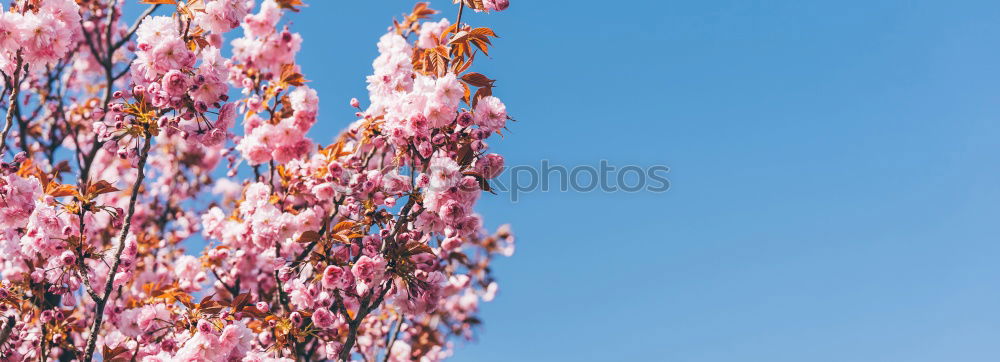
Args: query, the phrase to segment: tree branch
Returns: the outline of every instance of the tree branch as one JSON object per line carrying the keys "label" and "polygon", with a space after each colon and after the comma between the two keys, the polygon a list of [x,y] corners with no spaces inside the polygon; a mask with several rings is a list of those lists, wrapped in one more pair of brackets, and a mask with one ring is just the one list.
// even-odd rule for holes
{"label": "tree branch", "polygon": [[113,289],[114,281],[117,269],[121,262],[121,257],[130,228],[140,187],[141,187],[145,176],[144,172],[144,168],[149,152],[152,136],[147,128],[144,131],[144,143],[143,148],[139,156],[138,171],[137,178],[133,186],[126,216],[119,238],[118,244],[113,263],[110,269],[105,286],[103,297],[99,300],[95,301],[96,305],[95,312],[95,319],[90,332],[85,353],[84,361],[88,362],[92,361],[97,339],[103,320],[103,315],[104,309]]}
{"label": "tree branch", "polygon": [[0,349],[5,344],[12,332],[15,322],[15,317],[12,315],[7,316],[7,317],[3,327],[0,331]]}
{"label": "tree branch", "polygon": [[465,5],[465,1],[463,0],[461,1],[460,2],[460,6],[455,25],[456,25],[455,32],[456,35],[460,30],[461,26],[461,22],[464,10]]}
{"label": "tree branch", "polygon": [[349,333],[341,351],[338,357],[338,361],[346,362],[350,360],[351,351],[357,339],[358,330],[363,319],[372,311],[376,309],[382,302],[391,285],[391,279],[383,286],[378,298],[373,302],[369,304],[373,294],[369,293],[359,307],[358,313],[355,319],[351,320],[348,315],[349,327]]}
{"label": "tree branch", "polygon": [[137,30],[141,24],[143,20],[154,12],[161,4],[153,4],[146,9],[137,19],[122,38],[112,46],[112,51],[117,50],[126,43]]}
{"label": "tree branch", "polygon": [[320,239],[324,236],[330,225],[338,214],[340,205],[347,196],[343,196],[335,201],[333,209],[326,221],[318,232],[320,238],[307,245],[307,246],[296,258],[291,265],[292,268],[296,267],[301,264],[318,243]]}
{"label": "tree branch", "polygon": [[383,361],[384,362],[388,362],[391,355],[391,350],[394,344],[398,339],[401,328],[404,321],[405,317],[401,312],[398,321],[396,325],[395,331],[392,335],[391,341],[387,344],[386,349],[385,355]]}
{"label": "tree branch", "polygon": [[6,149],[6,142],[9,131],[12,127],[14,114],[18,100],[17,99],[19,88],[21,67],[23,66],[22,50],[20,48],[17,52],[17,67],[11,76],[10,81],[10,94],[8,100],[8,105],[6,113],[6,121],[1,134],[0,132],[0,154]]}

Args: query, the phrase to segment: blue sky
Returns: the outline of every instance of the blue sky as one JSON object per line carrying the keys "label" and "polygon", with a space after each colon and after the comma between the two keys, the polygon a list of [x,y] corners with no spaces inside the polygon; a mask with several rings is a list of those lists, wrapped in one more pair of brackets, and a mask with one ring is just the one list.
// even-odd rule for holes
{"label": "blue sky", "polygon": [[[989,1],[588,1],[513,0],[510,10],[496,15],[469,14],[468,23],[492,26],[500,35],[491,59],[481,59],[476,69],[498,80],[496,92],[517,120],[506,139],[492,143],[511,165],[538,165],[541,160],[563,165],[669,165],[672,189],[667,193],[534,192],[513,204],[507,195],[485,197],[480,208],[490,226],[511,222],[518,236],[518,254],[496,265],[502,294],[482,312],[486,323],[476,343],[460,343],[457,361],[882,361],[1000,361],[1000,125],[1000,3]],[[376,53],[375,42],[392,19],[412,7],[412,1],[305,1],[311,6],[291,18],[306,41],[298,59],[322,99],[319,123],[311,134],[322,143],[351,121],[350,97],[366,98],[364,78]],[[454,18],[451,1],[436,1],[431,5]]]}

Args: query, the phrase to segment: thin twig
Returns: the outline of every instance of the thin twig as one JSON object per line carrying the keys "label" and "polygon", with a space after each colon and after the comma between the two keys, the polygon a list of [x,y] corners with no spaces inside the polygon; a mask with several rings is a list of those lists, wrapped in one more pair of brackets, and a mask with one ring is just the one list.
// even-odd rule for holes
{"label": "thin twig", "polygon": [[458,14],[455,25],[456,25],[455,32],[456,35],[460,30],[461,26],[461,22],[465,4],[464,0],[463,0],[461,1],[460,2],[460,6]]}
{"label": "thin twig", "polygon": [[6,115],[6,122],[2,131],[0,134],[0,154],[6,149],[6,140],[9,132],[12,127],[14,114],[17,102],[18,102],[17,98],[19,90],[20,75],[23,59],[21,54],[22,50],[20,48],[17,52],[17,67],[12,75],[10,79],[10,94],[8,100],[8,105]]}
{"label": "thin twig", "polygon": [[117,50],[126,43],[137,30],[140,25],[145,18],[153,13],[161,4],[153,4],[146,9],[137,19],[122,38],[112,46],[112,50]]}
{"label": "thin twig", "polygon": [[328,218],[321,228],[318,232],[319,238],[308,245],[296,258],[291,265],[292,268],[296,267],[301,264],[318,243],[324,236],[330,225],[338,214],[340,205],[347,196],[343,196],[335,201],[333,208]]}
{"label": "thin twig", "polygon": [[[106,58],[100,56],[93,40],[88,32],[83,27],[83,33],[93,56],[103,66],[105,75],[106,86],[102,109],[102,116],[98,122],[103,122],[107,116],[109,109],[109,105],[112,98],[114,82],[124,73],[117,75],[114,74],[114,66],[113,55],[115,50],[130,39],[142,21],[156,9],[159,5],[152,5],[135,21],[132,28],[112,47],[110,39],[106,39],[109,47]],[[89,180],[89,175],[92,165],[92,163],[103,143],[95,137],[92,142],[90,150],[85,153],[80,168],[80,184],[86,184]],[[112,26],[112,20],[113,8],[108,18],[108,27]]]}
{"label": "thin twig", "polygon": [[119,238],[117,249],[115,253],[114,260],[109,272],[105,286],[103,297],[99,300],[95,301],[95,320],[92,326],[88,340],[85,354],[84,361],[88,362],[92,361],[97,339],[103,319],[103,312],[112,291],[117,268],[118,268],[121,262],[121,257],[130,228],[140,187],[141,187],[145,176],[144,169],[149,152],[152,136],[146,128],[144,131],[144,143],[143,148],[139,156],[138,171],[137,178],[133,186],[129,203],[128,209]]}
{"label": "thin twig", "polygon": [[393,333],[391,341],[387,345],[385,354],[383,362],[388,362],[390,357],[392,348],[399,336],[400,331],[403,323],[405,319],[405,317],[401,312],[398,321],[396,325],[395,332]]}

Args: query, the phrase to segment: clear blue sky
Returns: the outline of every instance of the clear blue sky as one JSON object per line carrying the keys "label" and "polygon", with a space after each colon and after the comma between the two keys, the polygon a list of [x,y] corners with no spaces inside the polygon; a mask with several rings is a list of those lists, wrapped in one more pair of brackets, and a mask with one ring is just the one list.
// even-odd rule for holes
{"label": "clear blue sky", "polygon": [[[470,14],[468,22],[493,26],[500,35],[492,60],[482,59],[477,69],[499,80],[496,92],[518,120],[509,136],[493,145],[513,164],[536,164],[544,158],[563,165],[597,165],[601,159],[618,166],[668,164],[672,189],[666,193],[530,193],[515,205],[505,196],[485,197],[481,209],[491,227],[509,221],[518,235],[518,254],[495,267],[502,284],[499,299],[485,307],[481,341],[461,345],[456,361],[911,361],[1000,361],[1000,65],[1000,4],[995,1],[743,1],[559,1],[513,0],[510,10],[496,15]],[[364,76],[370,73],[377,39],[393,17],[409,9],[413,1],[305,1],[311,6],[291,19],[306,40],[299,59],[322,100],[319,124],[312,134],[322,142],[351,121],[350,97],[366,98]],[[455,17],[451,1],[436,1],[431,5]]]}

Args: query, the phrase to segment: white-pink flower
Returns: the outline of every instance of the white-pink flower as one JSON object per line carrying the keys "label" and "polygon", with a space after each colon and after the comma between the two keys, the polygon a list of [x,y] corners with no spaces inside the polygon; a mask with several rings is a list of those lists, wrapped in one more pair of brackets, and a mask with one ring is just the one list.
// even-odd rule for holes
{"label": "white-pink flower", "polygon": [[498,130],[505,127],[507,116],[505,105],[497,98],[493,96],[490,96],[480,99],[475,108],[475,120],[476,124],[485,129],[490,130]]}

